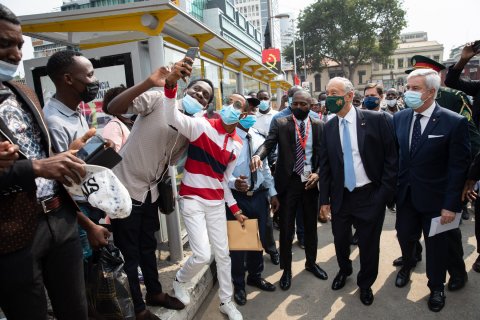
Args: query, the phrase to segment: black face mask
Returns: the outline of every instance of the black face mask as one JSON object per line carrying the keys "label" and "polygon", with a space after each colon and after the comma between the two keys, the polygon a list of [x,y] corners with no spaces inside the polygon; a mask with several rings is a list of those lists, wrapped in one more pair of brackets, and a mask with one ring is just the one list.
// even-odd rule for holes
{"label": "black face mask", "polygon": [[87,103],[95,99],[99,90],[99,81],[96,81],[91,83],[85,84],[85,89],[84,91],[80,93],[80,98],[81,98],[83,102]]}
{"label": "black face mask", "polygon": [[307,111],[303,111],[302,109],[298,108],[294,109],[292,109],[292,112],[296,119],[301,120],[303,120],[307,118],[309,112]]}

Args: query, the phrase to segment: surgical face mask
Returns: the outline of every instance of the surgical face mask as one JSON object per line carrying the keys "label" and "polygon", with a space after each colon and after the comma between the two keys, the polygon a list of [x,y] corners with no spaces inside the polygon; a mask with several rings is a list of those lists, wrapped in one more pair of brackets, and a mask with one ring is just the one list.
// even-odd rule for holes
{"label": "surgical face mask", "polygon": [[239,119],[239,123],[243,128],[248,129],[252,127],[256,122],[256,117],[253,115],[247,115],[246,117],[240,120]]}
{"label": "surgical face mask", "polygon": [[80,93],[80,97],[83,102],[87,103],[95,99],[99,90],[99,82],[98,80],[91,83],[85,84],[85,89],[84,91]]}
{"label": "surgical face mask", "polygon": [[9,81],[13,79],[13,77],[17,70],[18,66],[4,61],[0,60],[0,81]]}
{"label": "surgical face mask", "polygon": [[270,100],[261,100],[259,106],[259,110],[264,111],[268,110],[270,106]]}
{"label": "surgical face mask", "polygon": [[186,94],[183,99],[182,102],[183,107],[185,112],[191,115],[193,115],[203,110],[203,106],[194,98],[187,94]]}
{"label": "surgical face mask", "polygon": [[373,110],[377,108],[379,106],[380,102],[380,98],[372,96],[369,96],[364,98],[363,105],[369,110]]}
{"label": "surgical face mask", "polygon": [[386,100],[386,102],[387,106],[391,108],[395,107],[397,103],[397,99],[393,99],[389,100]]}
{"label": "surgical face mask", "polygon": [[227,125],[231,125],[239,122],[239,119],[241,114],[240,110],[236,110],[233,106],[233,103],[232,105],[224,106],[220,112],[220,115],[223,122]]}
{"label": "surgical face mask", "polygon": [[326,106],[329,112],[336,114],[337,113],[345,106],[345,101],[344,96],[327,96],[326,101]]}
{"label": "surgical face mask", "polygon": [[415,109],[413,110],[420,108],[424,103],[426,101],[421,99],[422,93],[420,92],[414,91],[410,91],[410,90],[405,92],[404,97],[405,104],[410,108]]}

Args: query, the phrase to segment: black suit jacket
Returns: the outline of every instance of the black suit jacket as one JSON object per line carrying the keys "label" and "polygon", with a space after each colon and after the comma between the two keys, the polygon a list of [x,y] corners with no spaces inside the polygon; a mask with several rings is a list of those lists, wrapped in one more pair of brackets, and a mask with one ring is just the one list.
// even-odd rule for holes
{"label": "black suit jacket", "polygon": [[399,168],[397,202],[401,203],[405,200],[409,187],[411,191],[412,204],[419,212],[430,212],[445,209],[456,212],[461,211],[461,196],[470,160],[470,148],[468,128],[468,122],[466,118],[437,104],[422,134],[416,150],[410,157],[410,130],[413,119],[413,110],[407,109],[394,114],[394,126],[399,147]]}
{"label": "black suit jacket", "polygon": [[[393,130],[392,119],[382,112],[355,109],[357,118],[357,138],[360,155],[367,176],[377,188],[374,199],[379,205],[383,205],[394,198],[397,177],[398,163],[397,150]],[[339,122],[337,116],[326,123],[323,139],[320,150],[320,205],[326,205],[330,204],[333,215],[340,210],[343,199],[344,187],[344,174],[343,155],[339,131]]]}
{"label": "black suit jacket", "polygon": [[[262,160],[278,145],[278,154],[274,176],[276,189],[279,194],[286,190],[290,178],[293,172],[295,161],[296,139],[295,126],[293,116],[289,115],[290,116],[273,119],[268,136],[263,144],[257,150],[255,154],[259,156]],[[312,172],[319,173],[319,156],[321,140],[323,133],[324,124],[321,120],[310,117],[312,133],[312,145],[313,149],[312,160]]]}

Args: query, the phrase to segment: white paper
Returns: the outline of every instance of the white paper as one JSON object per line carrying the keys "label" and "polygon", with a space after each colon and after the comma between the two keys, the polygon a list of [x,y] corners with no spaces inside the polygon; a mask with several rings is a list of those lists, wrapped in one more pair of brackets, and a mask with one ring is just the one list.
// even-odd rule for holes
{"label": "white paper", "polygon": [[461,215],[461,211],[460,213],[456,213],[455,219],[451,222],[443,225],[440,223],[441,217],[432,218],[429,235],[429,237],[431,237],[437,234],[450,230],[458,228],[459,226]]}

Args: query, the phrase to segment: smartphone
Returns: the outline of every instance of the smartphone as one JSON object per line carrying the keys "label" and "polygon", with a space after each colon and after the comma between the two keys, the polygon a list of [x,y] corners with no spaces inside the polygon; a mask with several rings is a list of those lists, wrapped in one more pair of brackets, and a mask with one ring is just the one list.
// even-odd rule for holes
{"label": "smartphone", "polygon": [[95,135],[87,141],[87,143],[77,152],[76,156],[82,160],[86,162],[94,155],[100,150],[103,149],[103,148],[106,143],[104,139],[101,136]]}
{"label": "smartphone", "polygon": [[480,47],[480,40],[478,40],[474,42],[472,46],[473,53],[474,51],[475,53],[479,51]]}
{"label": "smartphone", "polygon": [[[187,50],[186,57],[190,58],[194,61],[199,51],[199,47],[191,47]],[[190,65],[194,64],[189,62],[191,61],[186,61],[186,63],[189,63]]]}

